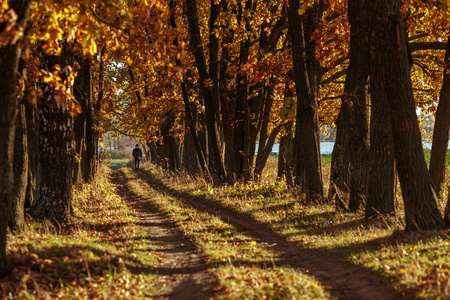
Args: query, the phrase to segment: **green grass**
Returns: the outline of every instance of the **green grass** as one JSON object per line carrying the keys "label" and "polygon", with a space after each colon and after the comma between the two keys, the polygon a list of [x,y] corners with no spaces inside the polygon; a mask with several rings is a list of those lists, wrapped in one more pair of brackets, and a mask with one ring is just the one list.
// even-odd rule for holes
{"label": "green grass", "polygon": [[157,275],[151,272],[133,273],[130,269],[147,270],[157,265],[157,260],[153,254],[145,231],[135,224],[139,221],[122,201],[114,192],[114,188],[108,181],[107,169],[103,164],[93,183],[84,185],[80,190],[75,191],[73,205],[75,217],[74,225],[60,231],[48,222],[38,223],[30,220],[28,226],[22,233],[8,234],[7,254],[11,269],[11,275],[0,280],[0,299],[49,299],[146,299],[155,293],[154,284],[157,280]]}
{"label": "green grass", "polygon": [[[366,221],[362,211],[355,213],[335,213],[333,205],[329,203],[309,203],[296,188],[289,187],[283,182],[271,180],[275,174],[266,173],[262,181],[215,188],[200,180],[188,180],[182,177],[168,177],[153,167],[145,166],[153,171],[168,186],[201,197],[206,197],[221,206],[231,207],[239,212],[250,214],[253,219],[271,227],[273,231],[281,235],[301,248],[313,249],[341,257],[379,273],[401,291],[407,288],[417,290],[416,296],[420,298],[450,298],[450,284],[448,280],[450,261],[448,250],[449,237],[443,233],[428,232],[407,234],[402,231],[404,227],[402,201],[397,201],[397,217],[387,217]],[[268,160],[269,169],[275,162]],[[324,174],[329,174],[329,170],[324,169]],[[325,164],[325,168],[329,168],[330,164]],[[272,166],[272,172],[277,169]],[[397,197],[401,197],[399,190]]]}
{"label": "green grass", "polygon": [[[403,206],[398,195],[397,216],[365,221],[362,213],[335,213],[333,204],[309,202],[299,190],[275,179],[277,161],[270,156],[261,181],[215,188],[200,178],[193,178],[186,175],[168,176],[158,168],[147,163],[143,165],[143,173],[149,171],[169,188],[208,200],[211,206],[230,207],[240,213],[245,214],[301,248],[311,249],[343,258],[378,273],[399,290],[414,289],[418,298],[429,299],[450,298],[450,269],[449,238],[445,232],[403,233]],[[13,274],[0,280],[0,296],[21,299],[53,298],[62,299],[146,299],[157,293],[155,285],[158,279],[153,269],[160,265],[145,230],[136,224],[139,220],[114,192],[114,188],[108,181],[108,170],[103,164],[101,170],[93,182],[76,190],[73,206],[75,216],[74,225],[60,230],[49,223],[35,223],[30,221],[27,229],[20,233],[9,233],[7,253]],[[132,169],[125,167],[130,161],[123,159],[107,161],[113,168],[122,168],[128,179],[128,186],[134,193],[158,206],[196,246],[208,268],[207,269],[218,281],[215,298],[220,299],[283,299],[288,298],[313,299],[329,297],[327,289],[310,276],[297,271],[277,260],[261,245],[215,215],[199,211],[176,198],[155,190]],[[329,157],[322,157],[324,164],[324,183],[328,180],[330,164]]]}
{"label": "green grass", "polygon": [[[269,252],[258,246],[257,242],[237,231],[234,227],[214,216],[194,209],[180,200],[158,192],[151,188],[144,180],[138,178],[131,169],[124,170],[129,181],[129,186],[134,193],[154,203],[176,223],[180,230],[194,242],[202,254],[204,261],[210,264],[209,271],[213,273],[219,282],[217,299],[286,299],[326,299],[328,294],[322,286],[311,277],[282,265],[273,258]],[[145,168],[154,174],[158,174],[163,181],[166,177],[155,168],[147,165]],[[181,177],[172,177],[172,183],[176,182],[176,186],[186,189],[186,185],[179,182]]]}

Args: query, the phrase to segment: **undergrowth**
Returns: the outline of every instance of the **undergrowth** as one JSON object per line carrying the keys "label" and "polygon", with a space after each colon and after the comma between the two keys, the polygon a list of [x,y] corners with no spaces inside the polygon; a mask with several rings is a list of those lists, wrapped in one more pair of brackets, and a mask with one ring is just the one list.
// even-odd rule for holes
{"label": "undergrowth", "polygon": [[[307,201],[298,189],[276,179],[276,159],[270,159],[261,181],[214,188],[202,179],[182,174],[169,176],[153,165],[144,164],[141,174],[124,167],[126,160],[113,161],[111,166],[122,170],[127,178],[127,187],[140,197],[159,207],[197,247],[207,268],[217,278],[216,299],[287,299],[313,299],[330,297],[327,290],[313,278],[278,261],[265,247],[214,215],[199,211],[181,201],[153,188],[141,175],[149,172],[168,188],[192,197],[199,197],[217,209],[227,207],[248,216],[301,248],[312,249],[341,257],[378,273],[399,291],[416,290],[416,297],[427,299],[450,298],[450,271],[449,240],[446,232],[433,232],[405,233],[400,189],[397,189],[397,216],[364,221],[363,210],[355,213],[336,212],[331,203]],[[0,296],[4,299],[145,299],[154,297],[157,292],[155,285],[158,279],[153,270],[160,265],[144,229],[136,224],[140,221],[114,192],[114,186],[108,182],[108,168],[102,166],[94,181],[76,190],[73,204],[74,216],[73,225],[60,228],[48,222],[37,223],[30,220],[22,232],[8,233],[7,254],[11,273],[0,281]],[[329,175],[329,162],[324,160],[324,183]],[[448,198],[444,188],[442,198]]]}
{"label": "undergrowth", "polygon": [[[144,299],[154,295],[153,284],[157,279],[156,275],[148,272],[136,272],[136,270],[146,270],[157,262],[151,251],[149,242],[143,229],[135,225],[138,220],[123,202],[114,192],[114,186],[108,182],[108,168],[103,165],[91,184],[85,184],[75,192],[73,203],[74,215],[73,225],[61,230],[56,228],[50,222],[36,223],[29,219],[26,229],[21,232],[8,235],[7,254],[11,274],[0,280],[0,298],[5,299]],[[142,250],[146,250],[144,255]]]}
{"label": "undergrowth", "polygon": [[[425,299],[450,298],[450,289],[449,276],[450,272],[449,239],[447,233],[428,232],[404,233],[404,210],[400,188],[397,188],[396,217],[380,217],[365,221],[363,209],[355,213],[335,212],[334,206],[330,203],[309,202],[296,188],[289,186],[284,182],[276,181],[274,173],[267,173],[261,181],[216,188],[200,180],[192,180],[188,188],[179,184],[184,180],[167,176],[155,166],[145,166],[148,170],[167,186],[176,190],[182,190],[196,196],[208,199],[212,206],[216,204],[221,207],[231,207],[240,213],[250,214],[253,219],[263,224],[270,226],[273,231],[281,235],[301,248],[315,249],[326,253],[343,257],[352,262],[366,267],[386,277],[396,289],[403,291],[407,289],[417,291],[416,297]],[[329,166],[325,165],[324,173],[329,174]],[[444,203],[439,204],[444,208]]]}
{"label": "undergrowth", "polygon": [[[197,245],[204,261],[210,266],[208,270],[215,275],[220,285],[217,289],[216,299],[326,299],[328,294],[322,286],[311,277],[282,265],[272,257],[270,253],[259,246],[257,242],[237,231],[233,226],[210,214],[198,211],[180,200],[169,196],[154,189],[144,180],[135,175],[129,168],[123,171],[129,180],[128,184],[133,193],[157,205],[180,229],[187,236]],[[173,178],[173,182],[179,182],[180,178]],[[154,168],[152,172],[159,172]]]}

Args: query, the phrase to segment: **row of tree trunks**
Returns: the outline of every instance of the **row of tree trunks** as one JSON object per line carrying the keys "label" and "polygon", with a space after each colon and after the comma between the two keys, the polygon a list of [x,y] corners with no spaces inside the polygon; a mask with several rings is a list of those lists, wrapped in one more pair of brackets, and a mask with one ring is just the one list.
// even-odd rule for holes
{"label": "row of tree trunks", "polygon": [[297,110],[295,134],[295,147],[296,159],[295,180],[296,184],[300,185],[309,198],[323,198],[323,188],[321,166],[320,151],[319,128],[317,104],[318,86],[318,71],[319,65],[315,55],[316,52],[315,41],[310,39],[311,35],[316,28],[322,12],[322,8],[320,3],[315,4],[311,7],[307,9],[303,15],[299,15],[299,0],[290,0],[288,13],[289,27],[292,43],[292,52],[294,75],[297,97]]}
{"label": "row of tree trunks", "polygon": [[199,74],[200,92],[205,104],[205,122],[208,140],[209,160],[209,168],[213,181],[215,185],[220,185],[225,183],[227,178],[222,158],[221,151],[219,128],[217,114],[219,103],[219,99],[214,97],[213,89],[207,83],[212,79],[208,71],[200,34],[199,21],[197,9],[197,0],[186,1],[186,12],[187,16],[191,50],[194,55]]}
{"label": "row of tree trunks", "polygon": [[[0,206],[0,276],[6,272],[7,265],[6,256],[6,236],[8,223],[13,199],[14,179],[13,173],[15,133],[17,103],[17,90],[19,66],[19,60],[21,56],[22,50],[19,45],[18,41],[13,44],[5,44],[0,47],[0,72],[1,76],[0,93],[0,105],[2,108],[0,111]],[[24,30],[26,26],[31,1],[27,0],[12,0],[8,2],[11,9],[13,9],[17,15],[16,25],[8,30]],[[0,24],[0,32],[6,31],[6,22]]]}
{"label": "row of tree trunks", "polygon": [[[380,66],[377,71],[370,74],[371,82],[379,80],[385,86],[381,86],[389,97],[388,105],[383,107],[391,116],[391,124],[396,165],[402,190],[403,199],[405,204],[405,214],[406,230],[427,230],[440,229],[444,227],[444,222],[437,204],[437,198],[431,177],[426,166],[417,119],[412,88],[407,48],[406,30],[400,12],[401,0],[381,0],[379,1],[370,1],[368,9],[371,23],[370,42],[369,49],[374,49],[370,54],[370,66]],[[372,95],[372,105],[380,100],[376,95]],[[384,101],[377,104],[382,106]]]}

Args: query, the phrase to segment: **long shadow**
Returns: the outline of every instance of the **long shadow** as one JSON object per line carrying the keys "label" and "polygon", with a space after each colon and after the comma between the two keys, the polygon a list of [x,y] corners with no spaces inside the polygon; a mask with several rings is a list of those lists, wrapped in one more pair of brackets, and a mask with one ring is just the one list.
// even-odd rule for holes
{"label": "long shadow", "polygon": [[362,267],[349,263],[345,258],[333,256],[327,251],[323,250],[319,253],[314,250],[300,248],[290,242],[284,237],[276,233],[266,224],[254,220],[249,213],[240,212],[229,206],[225,206],[204,195],[192,195],[186,192],[179,191],[167,185],[147,170],[141,170],[137,173],[154,189],[161,193],[178,199],[198,210],[215,216],[235,227],[239,231],[259,242],[261,246],[268,245],[267,250],[272,251],[280,260],[293,267],[301,269],[303,272],[310,273],[325,286],[331,287],[330,293],[340,299],[366,299],[369,295],[371,299],[413,299],[415,291],[411,289],[400,292],[396,291],[384,281],[381,276]]}
{"label": "long shadow", "polygon": [[[110,180],[116,184],[116,193],[123,198],[127,203],[137,211],[148,213],[152,214],[151,218],[156,217],[157,221],[159,216],[168,222],[156,221],[158,222],[142,222],[137,223],[141,226],[150,228],[155,227],[163,228],[166,235],[160,236],[148,236],[147,239],[156,243],[167,246],[162,249],[152,249],[150,250],[169,254],[184,253],[189,256],[191,252],[193,254],[199,254],[199,248],[193,242],[183,235],[183,233],[174,223],[170,221],[166,214],[162,213],[157,206],[146,200],[141,199],[138,195],[126,187],[127,180],[124,176],[122,171],[119,170],[115,172]],[[184,275],[201,274],[202,281],[207,281],[200,283],[194,281],[192,276],[188,276],[186,280],[182,280],[173,290],[170,295],[158,295],[158,297],[166,296],[173,299],[183,296],[183,290],[190,285],[196,287],[192,297],[198,299],[209,299],[213,295],[218,283],[215,277],[205,275],[205,271],[213,267],[212,264],[199,260],[188,265],[180,266],[182,264],[171,264],[167,267],[153,267],[146,269],[141,267],[137,268],[130,266],[129,269],[137,274],[149,272],[161,275]],[[138,217],[141,214],[137,213]],[[191,293],[194,290],[190,289]]]}

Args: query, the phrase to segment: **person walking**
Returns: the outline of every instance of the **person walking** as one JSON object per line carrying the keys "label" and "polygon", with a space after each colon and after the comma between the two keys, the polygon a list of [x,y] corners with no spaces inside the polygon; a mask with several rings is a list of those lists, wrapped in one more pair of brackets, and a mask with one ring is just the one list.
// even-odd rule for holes
{"label": "person walking", "polygon": [[142,158],[142,151],[139,147],[139,144],[136,144],[136,146],[133,150],[132,154],[134,158],[135,166],[135,170],[138,170],[139,168],[139,164]]}

